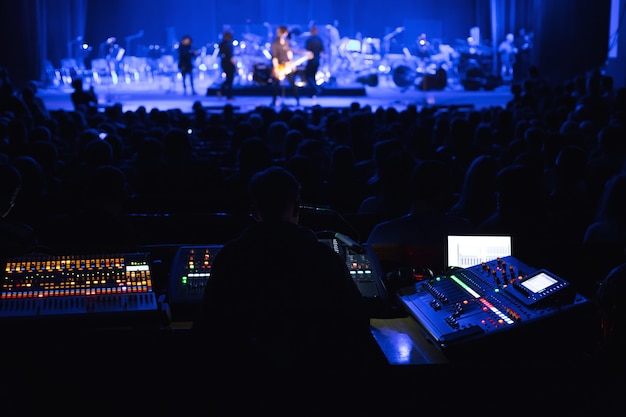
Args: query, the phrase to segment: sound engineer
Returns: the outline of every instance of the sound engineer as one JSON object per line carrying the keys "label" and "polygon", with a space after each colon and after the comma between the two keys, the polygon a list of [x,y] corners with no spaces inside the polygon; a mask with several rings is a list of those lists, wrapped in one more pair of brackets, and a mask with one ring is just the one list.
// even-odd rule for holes
{"label": "sound engineer", "polygon": [[353,281],[344,260],[329,246],[319,240],[312,230],[298,224],[301,186],[293,174],[283,167],[273,166],[254,175],[249,182],[249,192],[254,222],[235,239],[226,243],[213,260],[212,274],[207,283],[204,295],[193,330],[217,364],[227,364],[235,369],[278,372],[297,370],[299,375],[323,372],[325,376],[355,375],[357,371],[368,369],[369,349],[377,347],[369,328],[369,318],[363,298]]}

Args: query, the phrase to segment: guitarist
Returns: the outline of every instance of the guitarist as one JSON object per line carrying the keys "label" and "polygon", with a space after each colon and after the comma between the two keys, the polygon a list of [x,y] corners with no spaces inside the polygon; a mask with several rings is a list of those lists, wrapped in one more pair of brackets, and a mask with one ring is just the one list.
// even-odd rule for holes
{"label": "guitarist", "polygon": [[293,63],[293,53],[288,38],[289,32],[286,26],[281,25],[277,29],[277,34],[271,45],[272,67],[272,72],[273,96],[271,105],[276,107],[276,99],[279,93],[280,85],[282,81],[286,78],[288,79],[298,106],[299,106],[299,95],[295,81],[295,69]]}
{"label": "guitarist", "polygon": [[192,37],[186,34],[181,40],[178,49],[179,58],[178,65],[182,78],[184,94],[187,95],[187,86],[186,81],[189,79],[192,95],[196,95],[193,76],[193,60],[198,52],[192,49]]}

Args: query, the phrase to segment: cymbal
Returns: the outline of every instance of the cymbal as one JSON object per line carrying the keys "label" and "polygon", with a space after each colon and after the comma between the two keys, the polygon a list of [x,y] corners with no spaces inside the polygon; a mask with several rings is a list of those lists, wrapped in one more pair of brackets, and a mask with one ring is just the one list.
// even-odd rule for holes
{"label": "cymbal", "polygon": [[476,54],[487,55],[492,53],[492,49],[486,46],[482,45],[471,46],[466,44],[464,45],[457,46],[453,49],[460,53],[465,53]]}

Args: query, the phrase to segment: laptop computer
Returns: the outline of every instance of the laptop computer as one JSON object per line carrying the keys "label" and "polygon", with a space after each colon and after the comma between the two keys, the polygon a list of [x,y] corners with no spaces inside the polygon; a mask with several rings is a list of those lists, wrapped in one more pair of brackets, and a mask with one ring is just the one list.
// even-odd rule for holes
{"label": "laptop computer", "polygon": [[512,238],[508,235],[447,235],[446,262],[447,268],[466,268],[506,256],[512,256]]}

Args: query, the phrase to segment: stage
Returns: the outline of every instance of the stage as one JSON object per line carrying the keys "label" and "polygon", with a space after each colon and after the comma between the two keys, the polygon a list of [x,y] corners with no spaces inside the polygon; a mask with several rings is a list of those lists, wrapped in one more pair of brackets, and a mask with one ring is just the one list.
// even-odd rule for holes
{"label": "stage", "polygon": [[[190,113],[194,104],[198,102],[207,110],[220,110],[228,103],[235,107],[236,111],[247,112],[261,106],[270,105],[272,97],[272,85],[241,84],[235,83],[233,101],[218,97],[217,93],[221,80],[210,77],[203,77],[201,73],[194,80],[197,95],[185,94],[179,75],[172,77],[157,77],[147,80],[136,81],[122,78],[115,85],[107,80],[97,83],[88,77],[85,81],[86,89],[92,84],[98,97],[99,105],[102,109],[117,103],[121,104],[124,111],[134,111],[142,105],[148,110],[155,108],[162,110],[179,109],[185,113]],[[443,89],[433,90],[424,90],[415,85],[398,87],[388,75],[377,76],[377,85],[373,86],[350,80],[323,85],[323,93],[316,97],[311,97],[310,92],[306,87],[299,87],[300,101],[300,108],[310,108],[318,105],[324,107],[347,107],[356,102],[363,106],[404,109],[409,105],[416,105],[420,110],[424,107],[458,107],[478,109],[496,106],[504,106],[512,97],[509,86],[504,85],[491,89],[467,90],[452,79]],[[70,97],[73,89],[67,82],[56,86],[40,87],[38,94],[43,100],[49,110],[74,110]],[[290,86],[285,86],[277,100],[278,106],[286,106],[296,109],[296,101],[292,96]]]}

